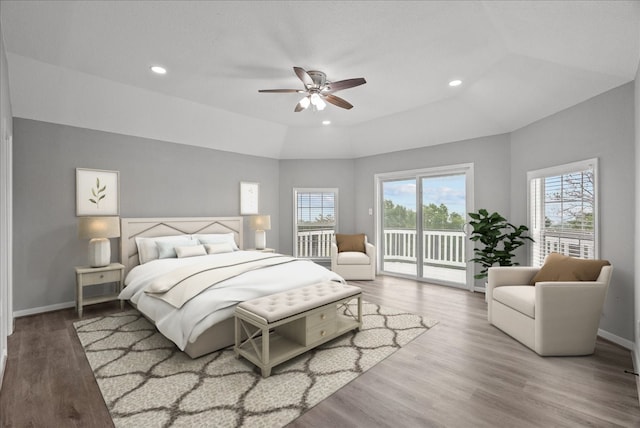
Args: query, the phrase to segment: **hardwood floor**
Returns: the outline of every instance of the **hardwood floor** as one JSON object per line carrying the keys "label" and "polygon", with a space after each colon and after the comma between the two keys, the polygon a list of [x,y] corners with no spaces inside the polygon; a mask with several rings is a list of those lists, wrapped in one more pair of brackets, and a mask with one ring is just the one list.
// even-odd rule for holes
{"label": "hardwood floor", "polygon": [[[623,372],[633,367],[630,352],[605,340],[598,339],[595,355],[585,357],[541,357],[487,323],[484,295],[392,277],[379,277],[376,281],[349,281],[363,288],[365,300],[423,315],[439,321],[438,325],[341,389],[292,423],[291,427],[551,427],[613,426],[640,427],[640,411],[634,376]],[[9,337],[9,356],[0,396],[0,426],[8,427],[112,427],[112,422],[72,325],[77,318],[73,309],[15,319],[15,333]],[[114,302],[86,307],[85,318],[118,311],[120,307]]]}

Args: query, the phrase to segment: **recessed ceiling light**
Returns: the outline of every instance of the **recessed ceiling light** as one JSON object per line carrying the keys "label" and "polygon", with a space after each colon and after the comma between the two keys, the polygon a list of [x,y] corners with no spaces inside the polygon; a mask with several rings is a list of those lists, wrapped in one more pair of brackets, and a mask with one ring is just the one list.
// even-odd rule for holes
{"label": "recessed ceiling light", "polygon": [[330,125],[331,123],[331,121],[329,120],[323,120],[322,123],[324,125]]}
{"label": "recessed ceiling light", "polygon": [[150,68],[154,73],[158,74],[162,74],[162,75],[167,73],[167,71],[164,67],[158,66],[151,66]]}
{"label": "recessed ceiling light", "polygon": [[457,79],[449,82],[449,86],[455,87],[461,85],[462,81]]}

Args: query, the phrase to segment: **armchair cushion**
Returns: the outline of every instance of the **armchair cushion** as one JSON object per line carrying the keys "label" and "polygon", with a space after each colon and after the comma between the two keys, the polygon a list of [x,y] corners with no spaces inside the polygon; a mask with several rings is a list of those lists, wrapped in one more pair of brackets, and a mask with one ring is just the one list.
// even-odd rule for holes
{"label": "armchair cushion", "polygon": [[515,286],[499,287],[493,291],[493,299],[529,317],[534,318],[535,316],[535,288],[528,285],[513,285]]}
{"label": "armchair cushion", "polygon": [[595,281],[599,276],[603,266],[611,265],[608,260],[590,260],[574,258],[556,253],[551,253],[546,258],[544,264],[535,276],[531,280],[530,285],[534,285],[538,282],[561,281]]}
{"label": "armchair cushion", "polygon": [[366,253],[351,251],[349,252],[342,252],[337,255],[337,263],[340,265],[369,265],[371,262],[369,257]]}
{"label": "armchair cushion", "polygon": [[365,234],[355,234],[351,235],[345,234],[336,234],[335,238],[339,253],[344,252],[357,252],[364,253],[366,252],[365,245],[366,239]]}

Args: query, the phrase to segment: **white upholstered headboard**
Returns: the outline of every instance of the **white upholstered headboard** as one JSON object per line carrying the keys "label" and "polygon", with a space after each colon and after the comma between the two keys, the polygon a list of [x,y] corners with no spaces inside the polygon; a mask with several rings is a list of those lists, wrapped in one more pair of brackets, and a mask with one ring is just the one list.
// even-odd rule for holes
{"label": "white upholstered headboard", "polygon": [[235,240],[239,248],[243,250],[243,217],[187,217],[185,218],[121,218],[121,244],[120,253],[122,262],[125,266],[125,274],[139,264],[138,252],[135,241],[135,237],[148,237],[169,236],[185,234],[195,234],[234,233]]}

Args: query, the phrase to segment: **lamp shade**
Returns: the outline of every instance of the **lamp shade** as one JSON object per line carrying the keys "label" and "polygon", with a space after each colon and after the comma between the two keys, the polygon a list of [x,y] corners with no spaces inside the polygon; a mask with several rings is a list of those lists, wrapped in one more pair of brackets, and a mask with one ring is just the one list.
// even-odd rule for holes
{"label": "lamp shade", "polygon": [[252,216],[250,220],[250,227],[255,230],[269,230],[271,229],[270,220],[270,216],[268,215],[255,215],[257,216]]}
{"label": "lamp shade", "polygon": [[120,228],[119,217],[111,216],[113,217],[80,217],[78,223],[78,236],[82,239],[107,238],[114,238],[120,236]]}

